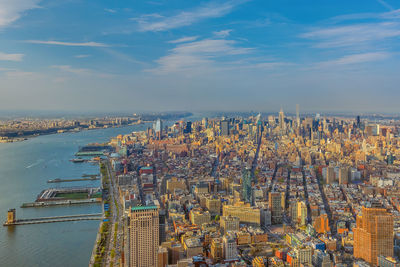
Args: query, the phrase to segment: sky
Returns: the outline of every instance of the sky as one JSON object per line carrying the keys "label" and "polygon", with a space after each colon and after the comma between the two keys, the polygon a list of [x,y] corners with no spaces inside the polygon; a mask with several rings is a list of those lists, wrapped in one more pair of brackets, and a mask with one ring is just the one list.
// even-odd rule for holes
{"label": "sky", "polygon": [[218,1],[152,0],[131,1],[85,0],[0,0],[0,110],[79,111],[125,112],[182,110],[189,111],[278,111],[282,107],[285,111],[293,112],[297,103],[304,112],[333,112],[400,113],[400,4],[397,0],[328,0],[324,1],[306,0],[299,1],[239,0]]}

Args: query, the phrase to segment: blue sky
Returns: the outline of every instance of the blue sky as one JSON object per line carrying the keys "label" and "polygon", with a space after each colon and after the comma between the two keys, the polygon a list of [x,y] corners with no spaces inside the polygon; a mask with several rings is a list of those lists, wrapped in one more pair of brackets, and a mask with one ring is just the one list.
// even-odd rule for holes
{"label": "blue sky", "polygon": [[275,111],[282,107],[288,111],[294,111],[296,102],[305,111],[399,112],[400,82],[400,2],[393,0],[314,1],[308,0],[298,1],[278,0],[185,1],[169,0],[162,1],[50,0],[0,0],[0,109],[63,110],[99,111],[240,110]]}

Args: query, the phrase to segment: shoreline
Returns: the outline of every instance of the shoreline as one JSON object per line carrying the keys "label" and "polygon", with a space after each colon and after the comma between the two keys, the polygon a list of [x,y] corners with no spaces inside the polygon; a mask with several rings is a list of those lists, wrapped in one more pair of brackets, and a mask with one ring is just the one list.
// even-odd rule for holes
{"label": "shoreline", "polygon": [[154,122],[152,121],[143,121],[139,123],[133,123],[124,125],[112,126],[105,127],[87,128],[83,128],[78,130],[72,129],[62,129],[58,130],[55,132],[36,134],[32,135],[28,135],[21,137],[6,138],[2,136],[0,138],[0,144],[14,143],[21,142],[37,137],[42,136],[57,134],[68,133],[77,133],[85,131],[98,130],[112,128],[120,128],[149,123]]}

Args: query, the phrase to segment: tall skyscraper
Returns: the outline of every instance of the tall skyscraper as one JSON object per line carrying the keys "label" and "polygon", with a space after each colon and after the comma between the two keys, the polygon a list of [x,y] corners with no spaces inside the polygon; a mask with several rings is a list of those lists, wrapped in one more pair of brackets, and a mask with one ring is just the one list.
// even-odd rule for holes
{"label": "tall skyscraper", "polygon": [[285,116],[282,108],[281,107],[279,114],[279,126],[281,130],[284,130],[285,126]]}
{"label": "tall skyscraper", "polygon": [[300,127],[300,123],[299,108],[299,104],[296,104],[296,123],[297,125],[295,126]]}
{"label": "tall skyscraper", "polygon": [[372,264],[377,265],[379,255],[393,257],[394,244],[393,237],[394,225],[392,213],[388,213],[386,209],[378,207],[372,207],[370,208],[362,207],[362,215],[357,216],[356,227],[354,230],[354,257],[363,259]]}
{"label": "tall skyscraper", "polygon": [[191,133],[192,131],[192,122],[188,121],[187,123],[186,121],[186,126],[184,130],[184,133]]}
{"label": "tall skyscraper", "polygon": [[361,125],[361,120],[359,114],[356,118],[356,126],[359,128]]}
{"label": "tall skyscraper", "polygon": [[145,267],[158,266],[158,257],[159,235],[159,214],[157,206],[137,206],[131,208],[129,216],[130,221],[129,226],[130,237],[129,248],[130,253],[129,258],[129,267]]}
{"label": "tall skyscraper", "polygon": [[250,168],[247,168],[243,170],[242,177],[242,194],[244,201],[251,203],[252,203],[252,191],[251,193],[252,188],[253,176]]}
{"label": "tall skyscraper", "polygon": [[229,121],[224,119],[220,122],[221,134],[222,135],[228,136],[230,134],[230,130]]}
{"label": "tall skyscraper", "polygon": [[156,134],[156,138],[159,140],[160,140],[162,136],[162,132],[163,126],[161,119],[157,119],[157,120],[154,124],[153,126],[155,134]]}

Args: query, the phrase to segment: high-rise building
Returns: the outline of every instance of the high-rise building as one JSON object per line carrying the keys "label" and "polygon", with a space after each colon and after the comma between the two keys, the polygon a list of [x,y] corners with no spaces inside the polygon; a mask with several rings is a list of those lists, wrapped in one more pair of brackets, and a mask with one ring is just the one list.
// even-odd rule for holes
{"label": "high-rise building", "polygon": [[357,216],[356,227],[354,230],[354,257],[363,259],[372,264],[377,265],[378,261],[378,256],[393,257],[394,246],[393,235],[394,228],[393,215],[383,208],[379,207],[374,207],[374,204],[372,208],[362,207],[362,215]]}
{"label": "high-rise building", "polygon": [[202,124],[204,129],[208,128],[208,118],[206,117],[202,119]]}
{"label": "high-rise building", "polygon": [[231,234],[224,235],[223,239],[223,243],[224,259],[227,260],[232,260],[237,259],[238,255],[237,250],[237,245],[235,235],[230,233]]}
{"label": "high-rise building", "polygon": [[285,128],[285,116],[282,108],[281,107],[279,114],[279,124],[280,130],[284,130]]}
{"label": "high-rise building", "polygon": [[157,120],[154,124],[153,126],[155,134],[156,134],[156,137],[159,141],[162,137],[163,124],[161,120],[162,119],[157,119]]}
{"label": "high-rise building", "polygon": [[221,135],[228,136],[230,133],[230,126],[229,121],[224,119],[224,121],[223,119],[220,123],[221,133]]}
{"label": "high-rise building", "polygon": [[361,125],[361,120],[359,114],[356,118],[356,126],[359,128]]}
{"label": "high-rise building", "polygon": [[162,209],[159,212],[159,244],[166,241],[166,231],[165,227],[166,227],[165,223],[166,219],[166,211]]}
{"label": "high-rise building", "polygon": [[326,179],[326,183],[329,184],[333,183],[335,180],[335,174],[334,167],[332,166],[328,166],[327,168]]}
{"label": "high-rise building", "polygon": [[332,267],[333,265],[333,264],[330,258],[329,254],[323,251],[316,249],[315,251],[314,249],[313,260],[313,266],[320,267]]}
{"label": "high-rise building", "polygon": [[129,230],[130,234],[129,241],[129,248],[130,252],[129,259],[129,267],[145,267],[158,266],[158,257],[159,235],[159,214],[157,206],[137,206],[131,208],[129,215]]}
{"label": "high-rise building", "polygon": [[268,205],[269,203],[269,209],[271,210],[272,224],[278,224],[282,223],[283,208],[282,207],[282,196],[280,192],[269,192],[269,200]]}
{"label": "high-rise building", "polygon": [[341,167],[340,166],[339,173],[339,184],[348,184],[349,182],[349,168],[345,166]]}
{"label": "high-rise building", "polygon": [[304,201],[301,201],[297,202],[297,220],[300,226],[301,225],[306,225],[307,223],[307,206],[305,202]]}
{"label": "high-rise building", "polygon": [[314,227],[316,232],[320,234],[324,234],[328,232],[330,232],[329,220],[327,214],[321,214],[319,217],[318,216],[314,222],[313,227]]}
{"label": "high-rise building", "polygon": [[191,133],[192,131],[192,122],[188,121],[187,123],[186,121],[186,126],[184,130],[184,133]]}
{"label": "high-rise building", "polygon": [[222,216],[220,219],[220,228],[222,229],[223,233],[226,233],[230,231],[239,231],[239,224],[240,220],[238,217],[230,216]]}
{"label": "high-rise building", "polygon": [[307,246],[303,247],[297,247],[295,250],[296,255],[299,261],[299,263],[304,265],[306,264],[311,265],[312,263],[312,248]]}
{"label": "high-rise building", "polygon": [[211,248],[210,246],[211,253],[210,253],[212,258],[214,262],[218,262],[222,260],[223,258],[223,246],[222,239],[220,238],[213,238],[211,242]]}
{"label": "high-rise building", "polygon": [[252,172],[250,168],[245,168],[242,175],[242,196],[245,202],[251,203],[252,201],[252,191],[251,193],[253,178]]}

